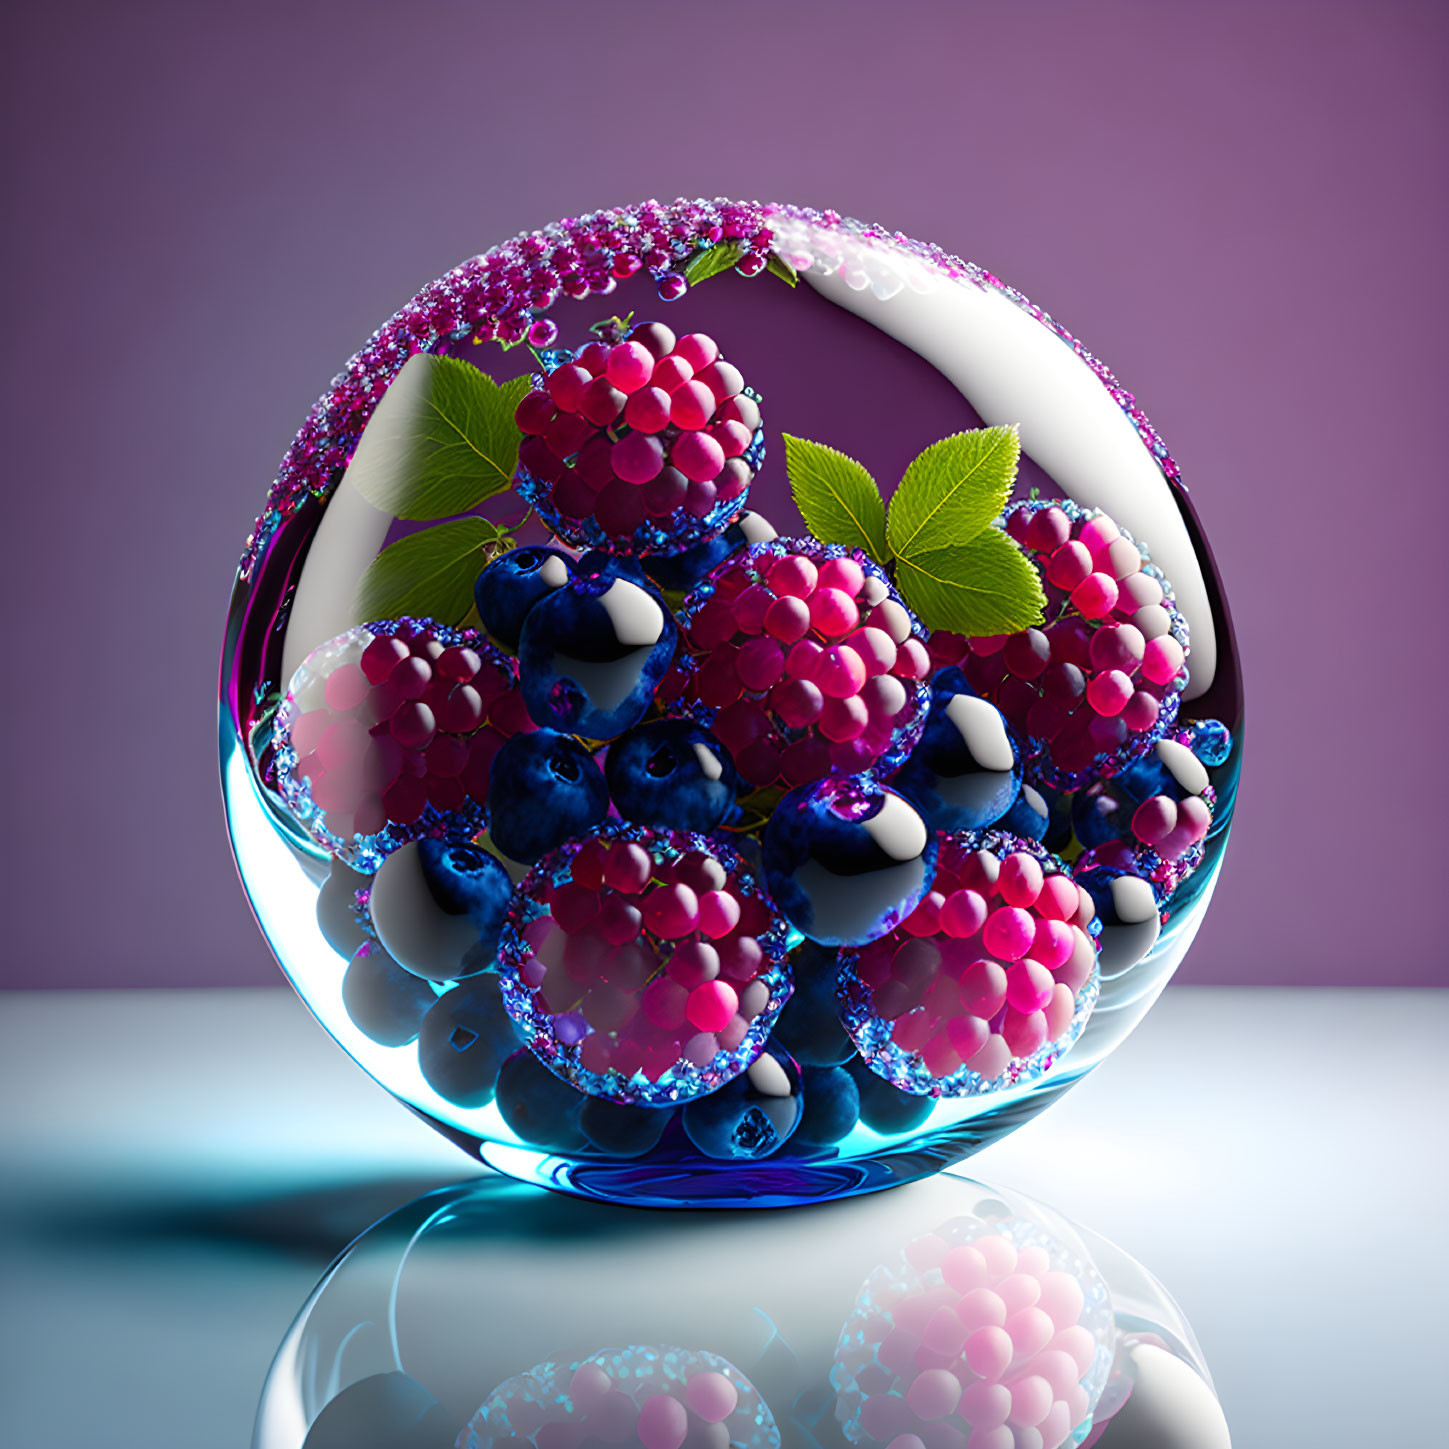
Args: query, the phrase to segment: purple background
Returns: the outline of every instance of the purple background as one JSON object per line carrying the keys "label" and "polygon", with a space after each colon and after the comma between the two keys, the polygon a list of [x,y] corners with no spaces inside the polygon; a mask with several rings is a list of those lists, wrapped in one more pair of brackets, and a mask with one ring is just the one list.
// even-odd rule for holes
{"label": "purple background", "polygon": [[277,463],[306,408],[366,333],[433,275],[518,230],[591,207],[679,193],[795,200],[881,221],[982,262],[1062,319],[1136,392],[1180,461],[1216,551],[1241,636],[1250,719],[1244,792],[1218,900],[1180,976],[1198,982],[1425,984],[1445,979],[1437,841],[1446,795],[1443,764],[1414,733],[1442,728],[1443,500],[1447,9],[1436,5],[869,4],[293,4],[273,8],[146,4],[10,7],[5,48],[9,455],[5,538],[6,985],[274,984],[280,978],[245,907],[225,843],[215,768],[214,676],[232,567]]}

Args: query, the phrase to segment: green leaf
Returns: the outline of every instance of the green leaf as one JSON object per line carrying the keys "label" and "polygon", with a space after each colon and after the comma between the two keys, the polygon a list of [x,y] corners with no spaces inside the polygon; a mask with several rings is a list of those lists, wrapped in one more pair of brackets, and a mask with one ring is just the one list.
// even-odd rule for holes
{"label": "green leaf", "polygon": [[792,288],[796,286],[798,279],[798,274],[795,268],[772,252],[767,259],[766,271],[786,282]]}
{"label": "green leaf", "polygon": [[788,478],[798,507],[808,529],[821,541],[861,549],[883,566],[889,562],[884,504],[875,481],[861,464],[830,447],[784,434]]}
{"label": "green leaf", "polygon": [[945,547],[968,543],[1000,514],[1011,495],[1021,449],[1016,428],[1000,426],[955,434],[927,448],[908,467],[891,503],[886,537],[898,557],[908,558]]}
{"label": "green leaf", "polygon": [[1013,633],[1040,623],[1046,603],[1037,572],[1009,535],[999,528],[988,527],[968,543],[947,545],[908,556],[897,555],[896,582],[907,604],[930,629],[943,629],[973,637]]}
{"label": "green leaf", "polygon": [[526,376],[500,385],[471,365],[453,358],[419,353],[407,363],[379,404],[359,443],[350,471],[362,495],[379,510],[411,521],[427,521],[466,513],[488,499],[509,490],[516,469],[521,436],[513,412],[532,384]]}
{"label": "green leaf", "polygon": [[462,621],[473,606],[473,583],[486,563],[513,544],[508,532],[481,518],[465,518],[440,524],[400,539],[383,550],[369,565],[357,587],[354,612],[360,622],[409,616],[427,616],[453,625]]}
{"label": "green leaf", "polygon": [[683,274],[687,282],[692,286],[733,267],[741,260],[748,250],[748,244],[741,240],[731,240],[716,243],[696,253],[683,270]]}

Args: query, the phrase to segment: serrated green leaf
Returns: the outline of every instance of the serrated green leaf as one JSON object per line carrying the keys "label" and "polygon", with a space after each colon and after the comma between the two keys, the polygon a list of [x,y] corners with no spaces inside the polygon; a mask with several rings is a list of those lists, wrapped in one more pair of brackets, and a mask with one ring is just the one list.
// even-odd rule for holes
{"label": "serrated green leaf", "polygon": [[473,366],[454,358],[417,354],[392,383],[395,390],[408,370],[426,357],[426,376],[411,378],[393,407],[388,406],[392,391],[385,395],[359,444],[352,471],[359,490],[377,509],[411,521],[427,521],[465,513],[510,488],[516,467],[521,434],[514,420],[514,410],[532,385],[526,376],[500,385]]}
{"label": "serrated green leaf", "polygon": [[969,542],[927,550],[911,557],[897,556],[896,583],[905,601],[930,629],[942,629],[972,637],[1012,633],[1041,623],[1046,602],[1037,572],[1009,535],[999,528],[989,527]]}
{"label": "serrated green leaf", "polygon": [[1021,449],[1016,428],[1000,426],[957,433],[925,449],[909,466],[891,502],[886,534],[892,549],[900,557],[912,557],[931,550],[967,543],[988,526],[1005,507],[1014,484]]}
{"label": "serrated green leaf", "polygon": [[473,583],[487,562],[512,542],[505,530],[481,518],[464,518],[440,524],[400,539],[383,550],[369,565],[357,587],[354,611],[359,622],[422,615],[457,625],[473,606]]}
{"label": "serrated green leaf", "polygon": [[716,243],[696,253],[683,270],[683,276],[690,285],[695,285],[735,266],[748,251],[748,244],[741,240],[729,240]]}
{"label": "serrated green leaf", "polygon": [[889,562],[884,504],[875,481],[861,464],[831,447],[784,434],[788,478],[805,526],[821,541],[861,549],[882,566]]}
{"label": "serrated green leaf", "polygon": [[766,271],[786,282],[792,288],[796,286],[798,279],[798,274],[795,268],[781,258],[772,253],[767,258]]}

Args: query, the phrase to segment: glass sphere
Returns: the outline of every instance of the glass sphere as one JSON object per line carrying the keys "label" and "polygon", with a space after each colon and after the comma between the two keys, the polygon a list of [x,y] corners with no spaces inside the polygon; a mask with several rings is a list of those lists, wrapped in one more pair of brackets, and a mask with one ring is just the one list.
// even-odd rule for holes
{"label": "glass sphere", "polygon": [[879,1449],[976,1442],[1005,1449],[1053,1449],[1084,1444],[1111,1449],[1226,1449],[1228,1433],[1193,1332],[1161,1284],[1118,1248],[1025,1196],[946,1173],[910,1193],[879,1196],[842,1212],[820,1204],[787,1216],[762,1235],[758,1218],[737,1214],[643,1216],[614,1205],[586,1205],[495,1177],[434,1192],[394,1212],[358,1238],[322,1280],[282,1341],[261,1397],[253,1449],[504,1449],[605,1443],[654,1449],[736,1445],[744,1449]]}
{"label": "glass sphere", "polygon": [[928,1175],[1019,1126],[1100,1062],[1140,1020],[1183,958],[1211,898],[1231,820],[1242,749],[1241,675],[1222,586],[1175,464],[1131,394],[1058,323],[993,275],[930,246],[826,212],[718,201],[647,204],[564,221],[474,257],[427,287],[369,338],[306,418],[247,542],[233,593],[221,670],[220,764],[234,851],[256,915],[290,981],[336,1040],[378,1082],[460,1146],[503,1172],[583,1195],[659,1205],[777,1205],[863,1192]]}

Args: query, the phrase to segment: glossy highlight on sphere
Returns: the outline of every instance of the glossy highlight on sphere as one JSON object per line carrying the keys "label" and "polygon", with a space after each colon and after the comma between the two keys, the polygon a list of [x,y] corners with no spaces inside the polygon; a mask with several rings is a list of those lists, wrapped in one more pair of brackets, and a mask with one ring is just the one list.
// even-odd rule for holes
{"label": "glossy highlight on sphere", "polygon": [[826,946],[860,945],[884,935],[911,914],[929,889],[934,876],[937,847],[935,836],[914,806],[905,797],[867,775],[826,779],[791,791],[782,798],[766,826],[762,851],[766,880],[773,897],[790,923],[811,940]]}

